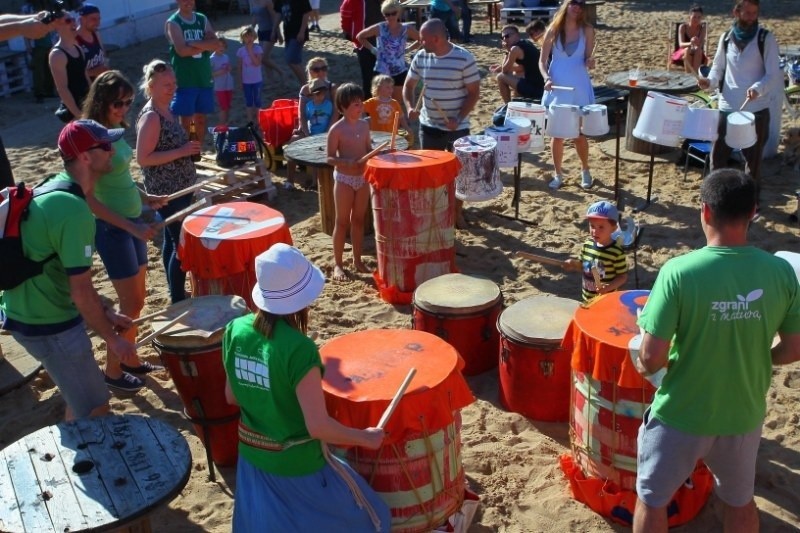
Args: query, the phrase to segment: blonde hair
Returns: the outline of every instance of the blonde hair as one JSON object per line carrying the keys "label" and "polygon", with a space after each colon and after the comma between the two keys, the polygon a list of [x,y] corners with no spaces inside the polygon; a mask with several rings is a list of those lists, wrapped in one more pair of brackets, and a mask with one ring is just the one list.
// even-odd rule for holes
{"label": "blonde hair", "polygon": [[398,0],[384,0],[381,4],[380,8],[382,14],[389,9],[395,9],[398,11],[398,15],[403,12],[403,7]]}
{"label": "blonde hair", "polygon": [[[554,41],[558,35],[561,39],[562,46],[566,46],[566,20],[567,14],[570,4],[570,0],[564,0],[553,18],[548,30],[554,32]],[[577,26],[581,28],[588,25],[586,21],[586,14],[585,5],[581,5],[580,14],[576,22]]]}
{"label": "blonde hair", "polygon": [[390,83],[394,86],[394,79],[390,76],[383,74],[378,74],[373,77],[371,84],[372,93],[377,96],[378,89],[382,84],[386,83]]}
{"label": "blonde hair", "polygon": [[139,87],[144,94],[149,98],[151,95],[150,88],[150,84],[156,73],[161,73],[173,70],[170,64],[161,59],[153,59],[143,67],[143,77]]}
{"label": "blonde hair", "polygon": [[311,69],[315,64],[320,63],[324,64],[327,68],[329,66],[326,59],[323,57],[318,56],[312,58],[307,62],[306,69],[306,73],[308,81],[312,81],[314,79],[311,75]]}

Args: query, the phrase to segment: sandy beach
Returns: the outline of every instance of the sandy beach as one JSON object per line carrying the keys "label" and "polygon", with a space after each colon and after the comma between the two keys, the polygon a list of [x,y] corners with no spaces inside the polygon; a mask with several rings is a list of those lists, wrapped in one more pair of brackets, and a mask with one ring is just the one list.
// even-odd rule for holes
{"label": "sandy beach", "polygon": [[[546,294],[579,300],[580,286],[578,275],[513,257],[518,250],[564,259],[575,256],[587,233],[584,215],[588,204],[601,199],[613,200],[615,158],[613,136],[590,139],[590,160],[596,185],[587,191],[578,187],[580,166],[571,145],[565,152],[565,187],[553,193],[546,185],[553,173],[548,151],[523,157],[520,220],[514,219],[512,174],[503,171],[504,190],[498,198],[479,204],[464,204],[469,230],[456,230],[456,260],[460,272],[488,277],[500,287],[506,306],[535,295]],[[482,500],[469,532],[512,532],[627,531],[571,498],[557,458],[570,450],[568,424],[538,422],[502,409],[498,396],[498,373],[496,369],[466,379],[477,401],[463,410],[462,459],[470,487]],[[330,279],[312,311],[311,328],[319,334],[318,343],[350,332],[381,328],[410,328],[412,306],[393,306],[380,299],[371,274],[356,274],[350,282],[330,282],[333,266],[331,237],[321,233],[317,191],[283,191],[284,169],[274,177],[279,196],[268,204],[285,215],[295,243]],[[133,397],[111,396],[112,411],[117,414],[143,414],[173,424],[190,443],[194,469],[183,492],[151,515],[152,530],[169,532],[230,531],[236,468],[221,468],[216,483],[209,482],[204,447],[182,415],[183,405],[167,372],[147,378],[147,387]],[[756,497],[763,532],[798,531],[800,516],[800,364],[774,369],[756,476]],[[684,181],[683,158],[678,150],[655,159],[654,192],[658,199],[647,211],[633,215],[646,228],[637,253],[639,288],[650,289],[664,261],[706,244],[699,222],[700,169],[692,166]],[[592,73],[594,85],[604,85],[607,75],[633,67],[664,68],[671,23],[683,20],[689,3],[680,0],[632,1],[610,0],[598,7],[597,66]],[[0,100],[0,131],[18,181],[35,182],[62,169],[55,145],[60,123],[52,114],[58,102],[52,98],[36,105],[30,93]],[[750,228],[750,241],[768,251],[797,250],[800,228],[788,218],[798,208],[794,191],[800,187],[800,173],[782,164],[780,156],[764,161],[762,218]],[[29,383],[0,397],[0,449],[35,430],[63,420],[64,402],[44,371]],[[313,33],[304,51],[304,61],[318,54],[328,59],[330,79],[338,83],[361,80],[351,43],[341,37],[336,1],[323,0],[322,33]],[[475,54],[482,77],[480,101],[470,120],[474,133],[488,126],[501,98],[488,67],[501,61],[498,29],[490,36],[484,6],[474,9],[474,42],[465,46]],[[794,0],[762,2],[760,21],[775,33],[780,44],[800,44],[800,5]],[[154,57],[168,58],[166,39],[157,38],[113,52],[110,63],[138,84],[142,66]],[[620,183],[627,215],[646,195],[648,158],[622,153]],[[169,299],[159,251],[150,243],[145,314],[168,307]],[[283,46],[276,46],[272,56],[286,73],[281,79],[265,78],[263,97],[267,106],[276,98],[295,97],[299,87],[283,62]],[[694,520],[675,532],[721,531],[721,503],[713,496]],[[732,20],[728,1],[705,6],[712,50]],[[234,58],[240,28],[251,20],[247,15],[224,15],[211,23],[229,40],[228,55]],[[98,258],[92,272],[100,293],[113,301],[115,293]],[[231,124],[245,124],[243,96],[235,93]],[[373,269],[377,264],[374,238],[367,236],[365,262]],[[158,362],[158,353],[149,346],[139,353],[150,362]],[[146,101],[140,93],[130,113],[131,122]],[[96,340],[98,364],[104,363],[105,344]],[[797,124],[784,112],[784,128]],[[136,137],[132,127],[125,136],[133,146]],[[632,271],[625,289],[635,289]],[[142,336],[152,331],[147,325],[139,331]]]}

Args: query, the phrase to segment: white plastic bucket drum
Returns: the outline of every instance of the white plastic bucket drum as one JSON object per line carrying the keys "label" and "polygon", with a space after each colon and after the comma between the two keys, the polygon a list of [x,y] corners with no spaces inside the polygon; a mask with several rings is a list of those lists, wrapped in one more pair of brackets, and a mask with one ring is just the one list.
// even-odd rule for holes
{"label": "white plastic bucket drum", "polygon": [[681,133],[681,138],[702,141],[716,141],[718,137],[718,129],[720,113],[718,109],[688,107]]}
{"label": "white plastic bucket drum", "polygon": [[680,135],[683,128],[688,102],[684,99],[671,96],[653,91],[649,91],[633,132],[633,136],[644,141],[666,146],[678,146],[680,142]]}
{"label": "white plastic bucket drum", "polygon": [[560,104],[552,104],[548,110],[548,116],[546,132],[550,137],[564,139],[573,139],[579,137],[580,131],[581,112],[580,107],[574,105]]}
{"label": "white plastic bucket drum", "polygon": [[506,126],[500,127],[493,126],[486,129],[484,134],[495,139],[497,143],[495,151],[497,164],[499,168],[514,168],[517,164],[517,137],[515,128]]}
{"label": "white plastic bucket drum", "polygon": [[531,140],[531,122],[529,119],[522,117],[509,117],[507,115],[504,124],[506,126],[513,127],[516,129],[517,137],[517,147],[519,152],[525,151],[529,148]]}
{"label": "white plastic bucket drum", "polygon": [[581,108],[583,116],[581,127],[581,134],[588,136],[601,136],[607,134],[610,130],[606,105],[598,104],[590,104]]}
{"label": "white plastic bucket drum", "polygon": [[753,113],[744,111],[737,111],[728,115],[727,120],[727,127],[725,141],[728,146],[734,149],[744,149],[753,146],[757,140],[755,125],[755,117]]}
{"label": "white plastic bucket drum", "polygon": [[546,120],[547,116],[545,107],[541,105],[529,102],[512,101],[507,104],[506,118],[513,117],[523,117],[531,121],[531,140],[528,151],[532,153],[539,153],[545,149],[544,134]]}
{"label": "white plastic bucket drum", "polygon": [[478,202],[488,200],[497,196],[502,192],[503,186],[500,176],[496,153],[497,142],[495,138],[485,135],[463,136],[453,143],[455,155],[461,164],[461,168],[455,182],[455,195],[457,199],[464,201]]}

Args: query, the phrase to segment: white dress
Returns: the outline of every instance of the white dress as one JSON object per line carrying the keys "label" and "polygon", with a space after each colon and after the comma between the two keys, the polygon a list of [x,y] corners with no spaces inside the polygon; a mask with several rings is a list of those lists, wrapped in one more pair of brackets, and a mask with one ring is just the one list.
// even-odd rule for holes
{"label": "white dress", "polygon": [[583,29],[580,29],[577,47],[571,55],[567,53],[562,44],[560,37],[556,36],[552,49],[552,60],[548,71],[553,85],[569,87],[573,87],[574,91],[562,90],[545,91],[542,100],[544,107],[553,104],[568,104],[582,106],[593,104],[595,100],[591,79],[585,64],[585,57],[586,41]]}

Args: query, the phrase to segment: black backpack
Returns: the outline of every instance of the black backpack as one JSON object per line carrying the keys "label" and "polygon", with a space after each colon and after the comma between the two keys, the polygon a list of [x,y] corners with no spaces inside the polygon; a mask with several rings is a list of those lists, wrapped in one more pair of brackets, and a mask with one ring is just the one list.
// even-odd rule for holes
{"label": "black backpack", "polygon": [[64,191],[84,199],[83,191],[77,183],[69,181],[48,181],[49,177],[41,184],[33,188],[28,187],[23,183],[7,188],[0,192],[0,227],[3,231],[0,235],[0,257],[2,257],[2,268],[0,268],[0,290],[13,289],[28,279],[42,274],[44,265],[58,255],[55,253],[40,261],[32,260],[24,256],[21,229],[22,221],[27,218],[30,204],[34,197],[56,191]]}

